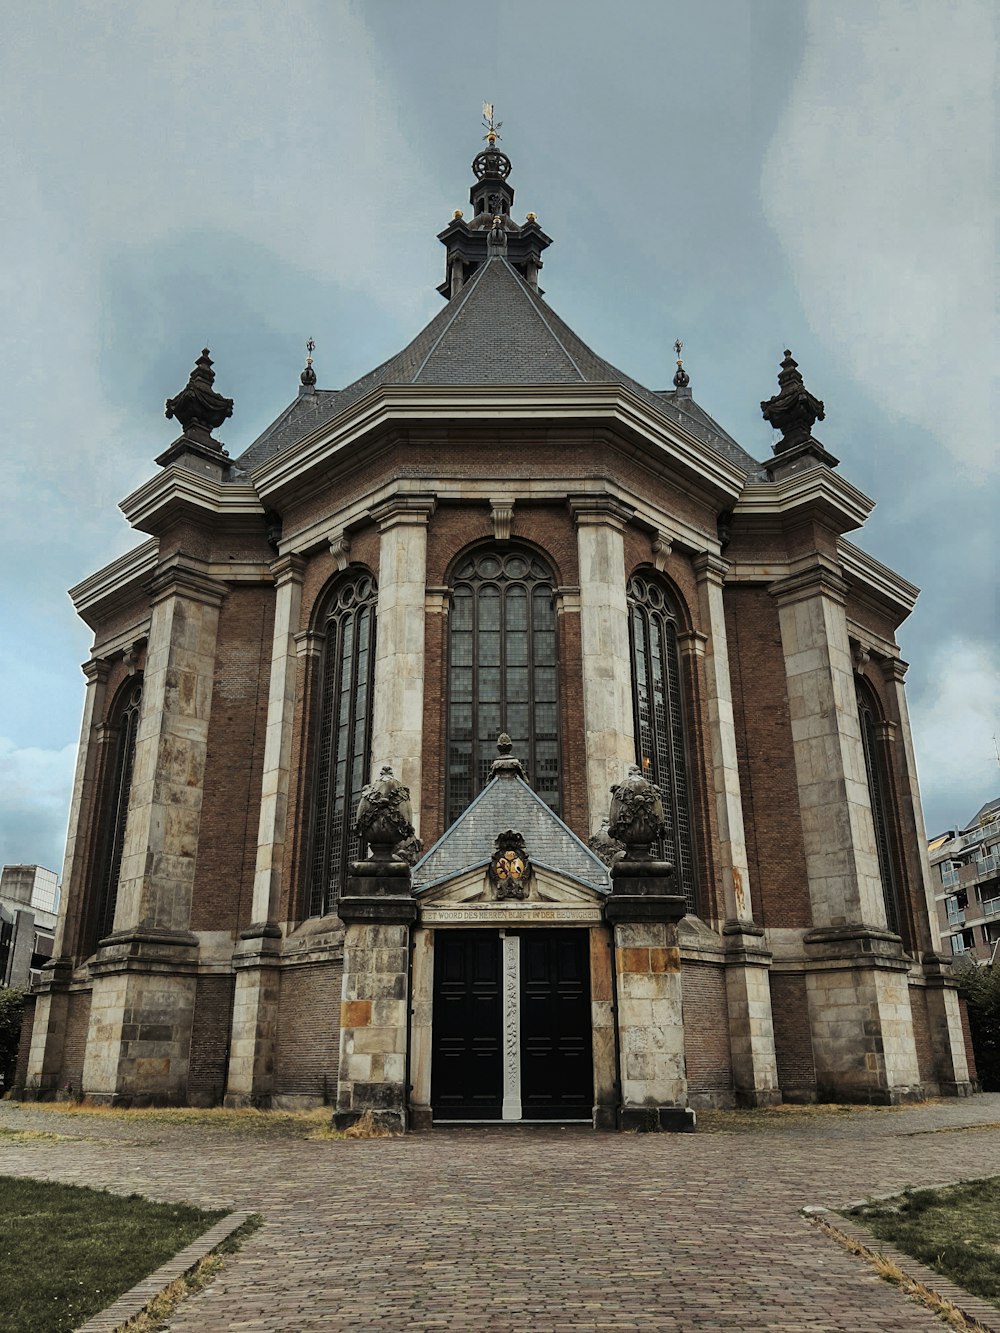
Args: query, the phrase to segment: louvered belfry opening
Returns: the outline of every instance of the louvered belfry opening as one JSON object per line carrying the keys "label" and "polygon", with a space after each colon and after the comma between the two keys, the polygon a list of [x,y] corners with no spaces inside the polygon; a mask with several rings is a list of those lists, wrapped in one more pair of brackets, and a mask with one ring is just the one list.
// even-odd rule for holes
{"label": "louvered belfry opening", "polygon": [[449,645],[447,723],[447,822],[451,825],[487,783],[499,734],[507,732],[536,792],[558,814],[561,806],[557,633],[552,570],[534,552],[506,547],[478,549],[461,560],[453,576],[448,631]]}
{"label": "louvered belfry opening", "polygon": [[902,937],[904,946],[909,946],[907,923],[900,905],[899,879],[894,852],[894,812],[882,744],[878,735],[881,712],[876,696],[870,685],[861,676],[855,676],[860,728],[875,832],[877,855],[888,928]]}
{"label": "louvered belfry opening", "polygon": [[346,881],[349,864],[361,857],[362,847],[353,827],[353,815],[367,772],[371,747],[372,707],[375,652],[377,587],[374,578],[365,571],[344,579],[335,587],[323,625],[325,634],[319,694],[309,888],[309,915],[323,915],[334,910]]}
{"label": "louvered belfry opening", "polygon": [[644,775],[661,788],[666,829],[658,854],[674,866],[676,892],[683,893],[689,912],[697,911],[697,884],[692,835],[690,787],[678,644],[678,618],[667,589],[656,579],[637,574],[630,579],[627,588],[630,619],[634,721],[638,763]]}
{"label": "louvered belfry opening", "polygon": [[115,733],[114,759],[110,768],[103,804],[101,825],[102,833],[100,870],[98,878],[98,905],[95,922],[96,936],[91,942],[92,946],[112,931],[116,908],[130,794],[142,695],[142,677],[137,676],[125,686],[115,704],[112,714],[112,726]]}

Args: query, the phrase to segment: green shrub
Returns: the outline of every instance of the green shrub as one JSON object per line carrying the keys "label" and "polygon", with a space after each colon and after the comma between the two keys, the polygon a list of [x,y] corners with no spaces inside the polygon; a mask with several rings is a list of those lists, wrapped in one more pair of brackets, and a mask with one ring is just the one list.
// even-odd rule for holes
{"label": "green shrub", "polygon": [[955,965],[954,971],[967,1006],[979,1081],[984,1091],[1000,1091],[1000,966],[995,967],[978,965],[967,959]]}
{"label": "green shrub", "polygon": [[27,992],[19,989],[0,988],[0,1084],[5,1090],[10,1088],[13,1082],[18,1050],[22,1019],[27,998]]}

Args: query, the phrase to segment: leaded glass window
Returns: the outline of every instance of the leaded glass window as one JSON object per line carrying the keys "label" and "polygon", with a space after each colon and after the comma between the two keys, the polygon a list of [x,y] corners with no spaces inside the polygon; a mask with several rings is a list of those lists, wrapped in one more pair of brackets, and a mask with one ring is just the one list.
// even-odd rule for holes
{"label": "leaded glass window", "polygon": [[892,847],[891,821],[893,817],[893,810],[881,745],[878,737],[879,707],[871,687],[861,677],[855,677],[861,733],[875,833],[877,854],[888,928],[901,936],[906,944],[907,933],[900,909],[898,883]]}
{"label": "leaded glass window", "polygon": [[109,769],[102,811],[102,849],[96,922],[96,941],[109,934],[113,928],[118,892],[142,694],[142,677],[137,677],[126,687],[117,700],[112,716],[112,732],[114,739],[113,759]]}
{"label": "leaded glass window", "polygon": [[691,821],[690,784],[680,672],[677,617],[667,593],[657,580],[639,575],[630,578],[627,589],[630,618],[634,722],[638,764],[646,777],[661,788],[666,829],[661,848],[662,857],[674,865],[676,892],[684,894],[689,912],[695,912],[697,892]]}
{"label": "leaded glass window", "polygon": [[447,818],[450,825],[486,784],[499,735],[505,731],[513,739],[514,753],[524,763],[535,791],[558,814],[560,802],[557,636],[552,572],[540,558],[527,550],[485,548],[462,559],[453,577],[449,621],[447,785]]}
{"label": "leaded glass window", "polygon": [[314,787],[314,808],[309,881],[309,914],[318,916],[334,910],[345,883],[350,863],[361,858],[360,840],[353,830],[353,814],[365,780],[370,756],[376,624],[377,587],[370,573],[361,573],[337,585],[324,624],[325,637],[319,693],[319,712]]}

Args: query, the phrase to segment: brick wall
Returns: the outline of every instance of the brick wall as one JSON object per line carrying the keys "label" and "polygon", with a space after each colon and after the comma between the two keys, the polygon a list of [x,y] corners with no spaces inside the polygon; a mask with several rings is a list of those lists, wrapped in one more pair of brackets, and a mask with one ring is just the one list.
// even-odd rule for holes
{"label": "brick wall", "polygon": [[783,655],[777,609],[764,586],[726,585],[725,601],[735,724],[749,869],[757,923],[773,928],[786,927],[809,928],[811,917]]}
{"label": "brick wall", "polygon": [[235,979],[231,974],[207,974],[197,977],[191,1040],[188,1093],[191,1104],[217,1105],[221,1103],[225,1089],[231,1010]]}
{"label": "brick wall", "polygon": [[964,1041],[970,1080],[978,1081],[978,1075],[967,1005],[965,999],[959,996],[959,1005]]}
{"label": "brick wall", "polygon": [[336,962],[289,966],[281,971],[278,1030],[275,1063],[274,1090],[277,1095],[295,1094],[322,1097],[326,1093],[332,1103],[336,1098],[339,1058],[342,963]]}
{"label": "brick wall", "polygon": [[[13,1086],[23,1090],[26,1083],[30,1048],[31,1035],[36,1001],[34,995],[28,995],[26,1001],[21,1024],[18,1049],[13,1076]],[[3,1091],[9,1091],[8,1087]]]}
{"label": "brick wall", "polygon": [[90,990],[69,992],[68,1013],[64,1047],[63,1067],[59,1082],[60,1091],[71,1087],[76,1092],[82,1088],[85,1049],[89,1023],[92,994]]}
{"label": "brick wall", "polygon": [[712,964],[685,962],[682,969],[685,1059],[689,1094],[694,1104],[731,1104],[733,1095],[733,1080],[730,1049],[727,1001],[724,967]]}
{"label": "brick wall", "polygon": [[805,976],[798,974],[771,972],[770,977],[772,1012],[779,1086],[786,1101],[813,1101],[816,1096],[816,1079]]}
{"label": "brick wall", "polygon": [[934,1059],[931,1043],[926,992],[923,987],[910,985],[909,990],[910,1002],[920,1081],[924,1085],[936,1084],[937,1080],[935,1072]]}
{"label": "brick wall", "polygon": [[271,587],[235,585],[221,604],[197,863],[194,884],[191,921],[192,930],[237,931],[250,923],[266,721],[275,593]]}

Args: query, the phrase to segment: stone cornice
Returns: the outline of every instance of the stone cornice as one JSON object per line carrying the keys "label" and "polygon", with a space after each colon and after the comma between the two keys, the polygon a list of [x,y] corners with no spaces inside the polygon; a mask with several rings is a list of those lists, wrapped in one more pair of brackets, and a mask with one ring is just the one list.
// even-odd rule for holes
{"label": "stone cornice", "polygon": [[847,584],[834,567],[821,556],[809,566],[794,571],[787,577],[770,584],[768,591],[782,605],[811,599],[821,594],[842,605],[846,602]]}
{"label": "stone cornice", "polygon": [[708,551],[703,551],[692,556],[691,565],[700,583],[703,580],[722,587],[731,564],[723,558]]}
{"label": "stone cornice", "polygon": [[427,524],[436,506],[435,496],[428,494],[411,494],[397,492],[370,509],[369,514],[382,533],[400,524],[422,526]]}
{"label": "stone cornice", "polygon": [[224,584],[212,579],[205,570],[204,562],[195,560],[191,557],[176,555],[159,567],[146,585],[151,605],[175,596],[213,606],[219,605],[229,591]]}
{"label": "stone cornice", "polygon": [[253,476],[259,496],[272,502],[287,487],[301,487],[314,469],[328,466],[337,455],[354,455],[359,441],[397,425],[421,422],[446,424],[479,421],[522,426],[588,423],[615,427],[627,437],[658,452],[665,463],[732,504],[744,489],[745,477],[742,469],[676,422],[662,416],[644,400],[620,384],[585,384],[530,386],[380,386],[303,440],[262,463]]}
{"label": "stone cornice", "polygon": [[250,519],[263,519],[264,507],[254,486],[249,483],[226,484],[177,466],[170,466],[125,498],[119,506],[131,525],[141,531],[156,533],[178,518],[187,518],[199,522],[222,519],[239,520],[244,524]]}
{"label": "stone cornice", "polygon": [[130,593],[137,594],[156,566],[158,555],[158,542],[154,539],[147,541],[111,562],[69,590],[69,595],[78,614],[94,629],[105,611],[105,603],[112,599],[121,601],[124,595]]}
{"label": "stone cornice", "polygon": [[745,487],[734,509],[735,516],[747,519],[768,519],[813,516],[832,526],[840,533],[862,526],[874,507],[874,502],[836,472],[826,467],[817,466],[770,484],[752,484]]}
{"label": "stone cornice", "polygon": [[846,539],[841,538],[838,543],[838,553],[844,573],[852,590],[864,599],[891,610],[897,625],[911,613],[919,595],[919,589],[892,570]]}
{"label": "stone cornice", "polygon": [[608,525],[622,532],[626,525],[635,515],[635,511],[631,506],[624,504],[609,492],[571,494],[567,495],[567,505],[577,526],[596,525]]}

